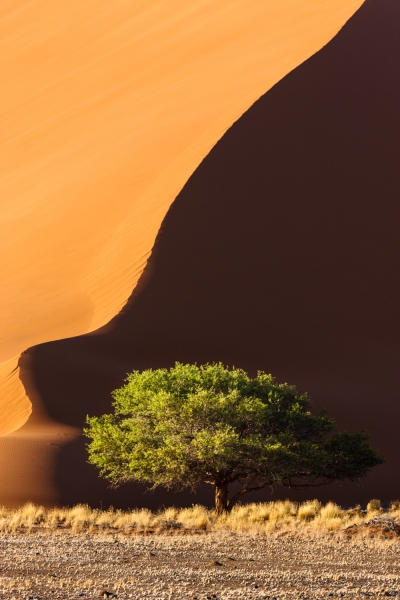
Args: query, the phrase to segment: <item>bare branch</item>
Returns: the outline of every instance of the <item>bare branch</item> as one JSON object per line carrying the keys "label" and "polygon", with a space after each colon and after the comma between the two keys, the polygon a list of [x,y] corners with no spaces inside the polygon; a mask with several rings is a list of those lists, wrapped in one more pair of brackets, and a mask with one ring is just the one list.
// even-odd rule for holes
{"label": "bare branch", "polygon": [[240,491],[232,497],[228,504],[228,511],[230,511],[236,502],[245,494],[252,492],[258,491],[266,487],[272,483],[268,482],[267,483],[261,484],[252,488],[244,488],[244,489]]}

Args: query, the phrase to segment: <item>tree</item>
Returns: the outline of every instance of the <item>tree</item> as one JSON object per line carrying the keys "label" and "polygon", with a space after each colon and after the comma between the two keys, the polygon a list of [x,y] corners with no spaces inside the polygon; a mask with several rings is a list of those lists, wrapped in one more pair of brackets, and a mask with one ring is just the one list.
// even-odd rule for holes
{"label": "tree", "polygon": [[[100,474],[116,485],[129,481],[147,482],[155,486],[195,488],[201,481],[215,486],[215,507],[217,513],[230,510],[243,495],[278,484],[293,488],[321,486],[332,482],[358,479],[383,460],[368,443],[369,436],[364,432],[338,433],[335,428],[335,422],[324,413],[314,415],[310,413],[311,401],[307,395],[299,393],[294,386],[277,383],[272,376],[261,372],[252,380],[243,369],[227,369],[220,363],[201,366],[176,363],[174,368],[132,372],[127,378],[124,386],[113,392],[114,413],[87,419],[86,436],[92,440],[88,445],[89,462],[100,469]],[[228,500],[228,487],[235,483],[240,489]]]}

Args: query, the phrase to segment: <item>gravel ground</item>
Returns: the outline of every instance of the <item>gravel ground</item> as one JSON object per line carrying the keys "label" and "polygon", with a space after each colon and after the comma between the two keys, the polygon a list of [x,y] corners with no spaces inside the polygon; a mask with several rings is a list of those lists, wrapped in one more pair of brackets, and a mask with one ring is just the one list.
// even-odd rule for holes
{"label": "gravel ground", "polygon": [[400,541],[355,539],[345,540],[336,536],[314,539],[218,532],[196,535],[132,535],[74,534],[69,532],[0,534],[0,599],[14,599],[39,600],[111,597],[122,599],[228,599],[299,599],[326,597],[351,598],[370,596],[392,597],[400,594]]}

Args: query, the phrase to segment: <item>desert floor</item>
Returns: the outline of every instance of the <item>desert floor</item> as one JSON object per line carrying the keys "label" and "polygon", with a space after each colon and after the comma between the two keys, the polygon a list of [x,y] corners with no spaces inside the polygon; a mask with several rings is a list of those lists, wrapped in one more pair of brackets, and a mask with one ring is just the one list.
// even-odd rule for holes
{"label": "desert floor", "polygon": [[355,538],[348,540],[336,534],[312,538],[223,532],[192,535],[173,534],[135,535],[76,534],[68,532],[0,534],[0,598],[9,600],[21,598],[35,600],[109,597],[147,599],[169,598],[180,599],[231,598],[266,599],[295,598],[299,599],[328,597],[351,598],[400,595],[400,546],[399,541]]}

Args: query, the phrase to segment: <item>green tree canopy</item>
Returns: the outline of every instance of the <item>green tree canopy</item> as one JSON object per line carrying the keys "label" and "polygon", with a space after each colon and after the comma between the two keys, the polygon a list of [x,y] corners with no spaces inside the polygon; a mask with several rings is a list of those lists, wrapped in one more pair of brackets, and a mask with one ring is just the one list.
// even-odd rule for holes
{"label": "green tree canopy", "polygon": [[[278,484],[294,488],[319,486],[333,482],[358,479],[383,460],[368,443],[368,435],[362,431],[354,433],[337,433],[333,419],[323,414],[315,415],[310,412],[311,402],[307,395],[299,393],[294,386],[277,383],[272,376],[261,372],[253,379],[242,369],[227,369],[220,363],[201,366],[177,363],[170,369],[135,371],[128,376],[124,386],[113,392],[114,413],[88,419],[85,434],[92,441],[88,444],[89,462],[100,469],[100,474],[116,485],[129,481],[147,482],[155,486],[194,487],[202,481],[215,486],[216,512],[228,511],[244,494]],[[229,500],[229,484],[241,487]]]}

